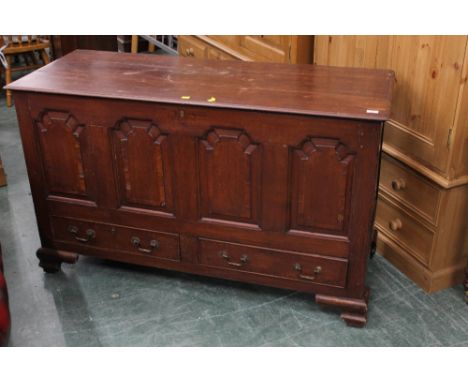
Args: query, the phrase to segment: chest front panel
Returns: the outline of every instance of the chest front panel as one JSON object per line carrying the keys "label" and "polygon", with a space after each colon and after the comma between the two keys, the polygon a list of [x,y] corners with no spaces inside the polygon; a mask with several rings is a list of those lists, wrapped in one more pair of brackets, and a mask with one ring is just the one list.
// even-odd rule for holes
{"label": "chest front panel", "polygon": [[86,122],[81,122],[69,111],[44,109],[35,118],[34,127],[37,139],[37,143],[40,154],[41,169],[45,179],[49,196],[67,196],[91,200],[95,200],[94,177],[93,165],[90,160],[89,136]]}
{"label": "chest front panel", "polygon": [[[196,237],[215,230],[224,240],[228,234],[235,237],[261,232],[256,238],[264,244],[293,245],[294,249],[347,258],[352,248],[352,226],[372,215],[372,204],[362,212],[356,205],[362,196],[356,182],[365,174],[371,174],[376,179],[380,130],[375,123],[288,115],[156,105],[115,101],[102,102],[97,109],[91,100],[75,100],[71,98],[48,96],[35,103],[32,112],[35,119],[50,115],[55,119],[51,129],[61,142],[42,137],[40,154],[45,168],[45,183],[50,192],[60,192],[63,202],[72,203],[77,199],[98,195],[95,210],[131,212],[133,217],[155,215],[166,228],[172,224]],[[97,183],[98,190],[87,190],[86,175],[96,173],[105,179]],[[61,162],[55,157],[65,145],[68,153]],[[52,162],[59,166],[51,169]],[[314,243],[324,244],[316,248]],[[54,176],[47,176],[49,170]]]}

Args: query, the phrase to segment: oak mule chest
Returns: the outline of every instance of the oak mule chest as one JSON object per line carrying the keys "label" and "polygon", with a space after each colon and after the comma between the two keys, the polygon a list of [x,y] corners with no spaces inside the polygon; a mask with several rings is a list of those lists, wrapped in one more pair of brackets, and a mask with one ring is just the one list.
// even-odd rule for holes
{"label": "oak mule chest", "polygon": [[338,307],[348,325],[363,326],[367,320],[368,289],[365,284],[366,266],[371,248],[383,123],[389,116],[394,77],[392,71],[264,63],[228,62],[92,51],[76,51],[8,85],[13,92],[42,245],[36,253],[45,272],[59,271],[61,262],[74,263],[80,254],[130,263],[313,293],[317,303]]}

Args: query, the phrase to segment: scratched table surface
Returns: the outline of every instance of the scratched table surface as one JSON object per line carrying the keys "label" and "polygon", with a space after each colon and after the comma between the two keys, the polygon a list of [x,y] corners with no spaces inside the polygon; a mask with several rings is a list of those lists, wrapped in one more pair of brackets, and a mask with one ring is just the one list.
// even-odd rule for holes
{"label": "scratched table surface", "polygon": [[181,57],[130,54],[98,51],[77,50],[10,84],[8,88],[14,90],[64,94],[189,105],[198,105],[214,107],[280,112],[309,115],[345,117],[355,119],[384,120],[389,119],[392,89],[394,82],[394,73],[388,70],[268,63],[209,60],[203,60]]}

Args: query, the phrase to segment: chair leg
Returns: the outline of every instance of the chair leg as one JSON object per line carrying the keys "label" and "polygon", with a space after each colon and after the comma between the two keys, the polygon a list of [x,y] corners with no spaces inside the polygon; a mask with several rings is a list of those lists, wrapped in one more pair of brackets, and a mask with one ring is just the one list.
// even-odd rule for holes
{"label": "chair leg", "polygon": [[139,36],[137,35],[132,35],[131,44],[131,53],[138,53],[138,46]]}
{"label": "chair leg", "polygon": [[26,54],[23,54],[22,56],[24,60],[24,64],[25,62],[26,66],[28,66],[32,65],[32,61],[30,60],[30,56],[27,52]]}
{"label": "chair leg", "polygon": [[[12,60],[11,56],[7,55],[6,57],[8,66],[5,70],[5,81],[6,85],[10,84],[11,82],[11,68]],[[7,90],[6,93],[6,101],[7,107],[11,107],[12,105],[12,95],[11,90]]]}
{"label": "chair leg", "polygon": [[40,51],[42,59],[44,63],[44,65],[47,65],[50,61],[50,59],[45,49],[43,49]]}
{"label": "chair leg", "polygon": [[39,65],[35,52],[35,51],[31,52],[29,54],[33,63],[33,65]]}

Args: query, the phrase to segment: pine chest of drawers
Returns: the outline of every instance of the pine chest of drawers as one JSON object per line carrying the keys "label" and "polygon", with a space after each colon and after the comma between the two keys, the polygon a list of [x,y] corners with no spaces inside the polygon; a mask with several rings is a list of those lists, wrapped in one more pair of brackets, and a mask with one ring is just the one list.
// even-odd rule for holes
{"label": "pine chest of drawers", "polygon": [[317,302],[339,307],[347,324],[359,326],[366,324],[368,289],[365,284],[366,266],[371,246],[376,200],[383,121],[389,118],[393,71],[348,69],[317,66],[211,61],[87,51],[77,51],[9,85],[13,91],[42,245],[37,254],[44,271],[58,271],[62,262],[75,262],[78,254],[313,293]]}

